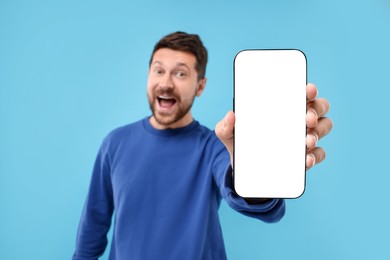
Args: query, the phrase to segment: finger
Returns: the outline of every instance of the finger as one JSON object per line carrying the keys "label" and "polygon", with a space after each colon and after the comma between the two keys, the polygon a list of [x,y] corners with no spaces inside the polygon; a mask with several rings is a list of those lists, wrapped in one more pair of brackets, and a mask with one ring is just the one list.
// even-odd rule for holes
{"label": "finger", "polygon": [[308,83],[306,86],[306,93],[307,99],[309,102],[313,100],[317,97],[318,93],[318,91],[315,85],[311,83]]}
{"label": "finger", "polygon": [[312,108],[309,107],[307,110],[306,119],[306,126],[309,128],[313,128],[317,126],[318,124],[318,115],[316,111]]}
{"label": "finger", "polygon": [[306,157],[306,168],[307,170],[314,166],[315,164],[315,156],[312,154],[307,154]]}
{"label": "finger", "polygon": [[310,132],[308,132],[306,138],[306,145],[307,149],[312,149],[316,147],[318,141],[318,137],[316,133],[312,131]]}
{"label": "finger", "polygon": [[230,153],[233,148],[233,132],[235,121],[235,115],[233,111],[229,111],[224,118],[219,122],[217,124],[215,128],[215,132],[217,136],[225,145],[228,149]]}
{"label": "finger", "polygon": [[316,113],[319,118],[324,116],[328,112],[330,107],[329,103],[326,99],[322,98],[318,98],[313,101],[308,103],[307,105],[309,110],[313,109]]}
{"label": "finger", "polygon": [[325,159],[326,155],[326,154],[323,148],[319,147],[316,147],[316,148],[309,150],[306,157],[306,168],[309,169],[315,165],[320,163]]}
{"label": "finger", "polygon": [[309,128],[307,132],[310,134],[316,135],[317,139],[317,141],[325,136],[331,131],[333,127],[333,123],[332,122],[329,118],[323,117],[318,120],[318,124],[317,126],[313,128]]}

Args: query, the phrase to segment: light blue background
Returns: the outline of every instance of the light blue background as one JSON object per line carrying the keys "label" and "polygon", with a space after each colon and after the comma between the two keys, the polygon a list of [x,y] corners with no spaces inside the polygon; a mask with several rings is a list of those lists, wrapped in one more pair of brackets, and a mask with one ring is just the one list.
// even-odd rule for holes
{"label": "light blue background", "polygon": [[[389,259],[390,219],[389,122],[390,0],[335,1],[284,0],[264,1],[233,0],[171,1],[1,1],[0,5],[0,259],[70,259],[73,252],[79,219],[88,187],[93,161],[101,141],[111,129],[139,119],[149,114],[145,90],[149,56],[155,42],[163,35],[178,30],[200,34],[210,53],[207,89],[194,106],[194,116],[204,124],[212,128],[232,106],[232,64],[234,56],[239,50],[250,48],[298,48],[306,53],[308,60],[308,80],[317,84],[320,96],[328,98],[332,106],[329,116],[334,120],[334,131],[321,142],[328,152],[327,161],[308,172],[306,193],[300,199],[287,201],[287,214],[279,224],[266,224],[240,215],[223,204],[220,213],[229,259]],[[279,156],[282,164],[284,155],[281,147]]]}

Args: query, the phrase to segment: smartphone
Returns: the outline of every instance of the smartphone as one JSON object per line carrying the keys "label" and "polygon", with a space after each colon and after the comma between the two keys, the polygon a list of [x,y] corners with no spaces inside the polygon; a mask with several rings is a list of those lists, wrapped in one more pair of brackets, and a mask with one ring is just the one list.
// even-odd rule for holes
{"label": "smartphone", "polygon": [[305,189],[306,165],[306,100],[307,66],[306,56],[302,51],[294,49],[270,49],[265,50],[244,50],[239,52],[234,59],[234,109],[236,120],[234,131],[233,177],[234,189],[239,196],[246,198],[296,198],[302,195]]}

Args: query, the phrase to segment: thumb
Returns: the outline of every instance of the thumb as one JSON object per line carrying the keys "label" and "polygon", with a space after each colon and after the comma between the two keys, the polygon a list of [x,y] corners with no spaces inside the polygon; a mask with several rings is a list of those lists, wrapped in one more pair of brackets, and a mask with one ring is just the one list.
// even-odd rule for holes
{"label": "thumb", "polygon": [[235,119],[235,115],[233,111],[229,111],[222,120],[218,122],[215,128],[215,132],[217,136],[226,147],[230,154],[234,153],[233,152],[233,143],[234,131]]}

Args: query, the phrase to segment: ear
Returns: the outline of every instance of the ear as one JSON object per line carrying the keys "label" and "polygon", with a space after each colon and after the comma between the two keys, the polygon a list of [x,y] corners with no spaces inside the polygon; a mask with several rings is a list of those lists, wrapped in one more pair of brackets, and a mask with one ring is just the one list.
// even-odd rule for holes
{"label": "ear", "polygon": [[198,85],[196,91],[196,96],[199,97],[201,95],[205,88],[207,79],[205,77],[203,78],[198,81]]}

